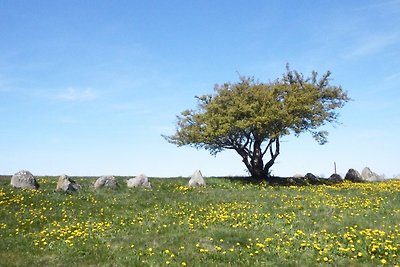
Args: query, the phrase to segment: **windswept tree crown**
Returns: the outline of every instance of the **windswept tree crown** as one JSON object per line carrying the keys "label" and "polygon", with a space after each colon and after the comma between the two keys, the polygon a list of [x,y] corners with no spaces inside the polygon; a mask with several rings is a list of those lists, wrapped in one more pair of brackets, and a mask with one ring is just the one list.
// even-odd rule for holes
{"label": "windswept tree crown", "polygon": [[[251,77],[241,76],[239,82],[214,86],[215,93],[196,97],[198,101],[197,109],[184,110],[177,118],[177,129],[175,134],[170,136],[164,136],[168,142],[181,146],[188,145],[209,150],[211,154],[215,154],[225,149],[234,149],[239,155],[253,177],[264,178],[269,175],[269,170],[280,152],[279,139],[283,136],[291,134],[299,135],[304,132],[309,132],[321,144],[326,143],[328,132],[317,128],[325,124],[337,122],[338,116],[337,109],[342,107],[350,99],[340,86],[330,86],[330,74],[329,70],[319,78],[317,72],[312,72],[310,77],[305,77],[299,72],[290,70],[287,65],[287,71],[282,77],[272,82],[264,83],[258,81]],[[265,165],[263,158],[268,153],[270,158]]]}

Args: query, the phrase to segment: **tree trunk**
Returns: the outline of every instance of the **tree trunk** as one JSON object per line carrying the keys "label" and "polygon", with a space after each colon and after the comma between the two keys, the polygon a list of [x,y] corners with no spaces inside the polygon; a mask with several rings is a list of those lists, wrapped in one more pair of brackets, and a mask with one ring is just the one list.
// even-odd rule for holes
{"label": "tree trunk", "polygon": [[252,177],[260,180],[267,179],[268,179],[269,174],[267,173],[269,172],[265,172],[263,168],[256,168],[252,167],[248,169]]}
{"label": "tree trunk", "polygon": [[[261,145],[258,141],[254,142],[253,151],[250,162],[248,162],[247,158],[245,164],[249,171],[252,177],[258,179],[266,179],[266,180],[270,178],[270,169],[274,164],[276,159],[280,152],[280,147],[279,138],[270,141],[270,143],[267,147],[265,152],[262,154]],[[264,153],[269,150],[271,158],[264,166],[263,159]]]}
{"label": "tree trunk", "polygon": [[[271,159],[266,163],[264,167],[264,171],[267,173],[267,177],[270,177],[269,172],[270,174],[270,169],[273,165],[280,152],[280,145],[279,138],[277,138],[270,143],[271,144],[269,148],[270,152]],[[275,142],[275,150],[274,152],[273,145]]]}
{"label": "tree trunk", "polygon": [[250,164],[252,170],[249,172],[251,172],[253,177],[259,179],[265,179],[266,177],[264,170],[263,155],[261,147],[261,141],[256,138],[255,139],[253,146],[253,152],[250,158],[251,158]]}
{"label": "tree trunk", "polygon": [[[271,139],[264,151],[262,151],[261,146],[262,141],[258,141],[255,137],[251,153],[250,151],[238,146],[234,148],[242,158],[242,160],[249,172],[252,177],[261,180],[270,178],[270,169],[274,163],[276,158],[279,154],[280,148],[279,138]],[[271,158],[264,166],[263,158],[268,150]]]}
{"label": "tree trunk", "polygon": [[[262,155],[262,153],[257,160],[251,157],[243,151],[236,151],[242,156],[242,160],[249,172],[252,177],[258,179],[266,179],[268,175],[268,172],[265,172],[263,164]],[[250,157],[250,162],[249,160]]]}

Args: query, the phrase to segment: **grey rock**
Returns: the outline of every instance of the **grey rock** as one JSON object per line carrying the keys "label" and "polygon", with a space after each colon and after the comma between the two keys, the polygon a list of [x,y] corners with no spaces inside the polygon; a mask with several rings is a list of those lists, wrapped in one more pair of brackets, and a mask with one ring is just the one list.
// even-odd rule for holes
{"label": "grey rock", "polygon": [[366,167],[362,170],[361,175],[363,179],[364,180],[370,182],[374,182],[383,181],[384,179],[383,177],[371,171],[370,168]]}
{"label": "grey rock", "polygon": [[307,183],[307,181],[303,178],[305,177],[290,177],[288,178],[287,179],[287,184],[290,185],[306,185]]}
{"label": "grey rock", "polygon": [[147,176],[143,174],[141,174],[132,179],[127,180],[127,185],[129,188],[138,187],[150,188],[152,187]]}
{"label": "grey rock", "polygon": [[346,174],[344,179],[347,180],[354,182],[363,182],[364,180],[360,173],[356,170],[351,168],[351,170],[350,168]]}
{"label": "grey rock", "polygon": [[56,190],[58,191],[69,192],[73,192],[78,190],[81,188],[79,184],[78,184],[72,179],[66,175],[61,175],[58,180]]}
{"label": "grey rock", "polygon": [[97,179],[94,185],[95,189],[98,189],[104,187],[115,189],[118,185],[116,180],[115,177],[111,176],[102,176]]}
{"label": "grey rock", "polygon": [[327,179],[329,180],[336,183],[344,181],[343,180],[343,178],[338,174],[333,174]]}
{"label": "grey rock", "polygon": [[303,177],[311,184],[317,184],[321,183],[320,179],[313,174],[312,173],[308,173]]}
{"label": "grey rock", "polygon": [[11,179],[11,185],[14,187],[19,188],[34,189],[38,189],[39,187],[39,185],[34,176],[29,171],[25,170],[21,170],[13,175]]}
{"label": "grey rock", "polygon": [[191,177],[188,184],[189,186],[189,187],[206,186],[206,184],[203,176],[200,170],[196,170]]}

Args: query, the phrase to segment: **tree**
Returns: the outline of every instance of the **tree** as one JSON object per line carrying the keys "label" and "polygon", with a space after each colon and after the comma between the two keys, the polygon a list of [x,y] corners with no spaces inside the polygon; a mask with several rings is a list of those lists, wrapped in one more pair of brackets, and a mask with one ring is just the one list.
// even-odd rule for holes
{"label": "tree", "polygon": [[[280,153],[280,141],[282,137],[291,134],[298,136],[304,132],[309,132],[319,144],[323,144],[327,142],[328,131],[316,130],[327,123],[338,123],[338,114],[335,109],[343,107],[350,99],[340,86],[329,85],[331,73],[328,71],[319,78],[317,72],[313,71],[310,77],[304,77],[301,73],[291,70],[287,64],[285,75],[272,82],[264,83],[257,81],[252,77],[241,76],[239,82],[233,84],[229,83],[215,86],[215,94],[210,94],[197,97],[198,105],[196,110],[185,110],[177,118],[177,126],[176,133],[170,136],[164,136],[168,142],[181,146],[187,145],[208,150],[214,155],[226,149],[233,149],[239,154],[251,175],[256,178],[264,179],[270,177],[270,169]],[[269,158],[264,164],[264,158],[269,154]]]}

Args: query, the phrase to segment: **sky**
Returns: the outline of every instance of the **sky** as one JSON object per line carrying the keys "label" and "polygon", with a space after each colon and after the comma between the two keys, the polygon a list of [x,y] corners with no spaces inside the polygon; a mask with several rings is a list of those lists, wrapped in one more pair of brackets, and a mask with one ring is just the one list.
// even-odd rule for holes
{"label": "sky", "polygon": [[30,170],[34,175],[112,175],[133,176],[143,173],[151,177],[189,177],[197,168],[206,176],[240,176],[248,173],[236,152],[227,150],[213,156],[206,151],[188,147],[177,147],[161,137],[175,133],[176,116],[183,110],[197,107],[195,96],[213,93],[214,84],[239,81],[239,75],[253,76],[263,82],[275,80],[285,72],[286,62],[294,69],[307,75],[314,70],[321,74],[328,70],[332,72],[332,85],[342,86],[352,100],[339,110],[341,125],[321,127],[329,132],[328,143],[321,146],[306,133],[298,137],[290,136],[282,140],[281,153],[272,169],[272,174],[282,176],[311,173],[328,176],[334,172],[334,161],[339,174],[345,175],[349,167],[360,171],[367,166],[373,171],[390,178],[400,174],[400,13],[400,0],[362,1],[354,0],[332,1],[195,0],[149,1],[122,0],[116,1],[88,1],[0,0],[0,174],[13,174],[22,169]]}

